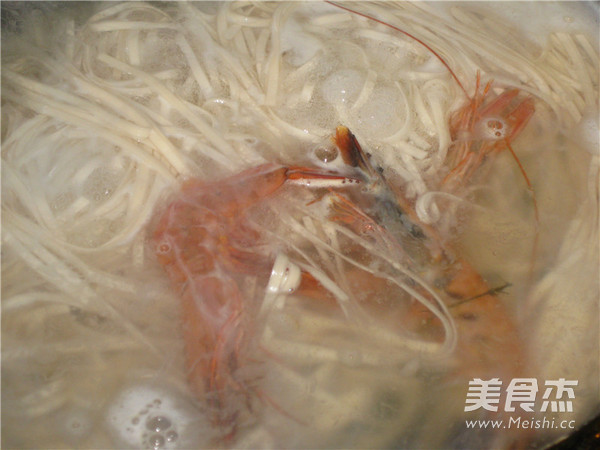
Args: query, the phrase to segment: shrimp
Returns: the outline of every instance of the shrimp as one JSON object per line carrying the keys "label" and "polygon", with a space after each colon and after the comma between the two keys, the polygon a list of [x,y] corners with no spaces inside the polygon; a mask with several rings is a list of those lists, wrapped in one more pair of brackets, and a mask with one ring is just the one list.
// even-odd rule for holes
{"label": "shrimp", "polygon": [[[456,330],[457,339],[448,368],[454,366],[447,375],[453,384],[461,379],[464,384],[473,379],[513,378],[522,374],[525,364],[525,355],[517,327],[511,315],[498,295],[509,285],[491,287],[466,258],[460,256],[452,246],[444,241],[436,229],[419,221],[413,203],[401,196],[401,191],[387,181],[382,171],[373,167],[354,136],[346,127],[338,127],[335,140],[346,161],[356,169],[354,176],[363,182],[362,196],[372,197],[366,201],[357,198],[354,203],[341,199],[337,201],[336,212],[331,218],[349,225],[356,232],[368,229],[377,239],[383,233],[389,241],[396,242],[398,255],[415,273],[426,270],[432,280],[433,290],[422,285],[416,287],[414,297],[421,297],[433,303],[436,297],[441,298],[451,317]],[[440,336],[440,330],[445,328],[440,317],[422,301],[413,303],[403,317],[398,318],[398,327],[419,335]],[[528,432],[516,431],[509,433],[504,430],[504,434],[491,437],[496,440],[492,446],[526,446]],[[378,287],[371,281],[354,272],[351,276],[355,281],[354,289],[375,289],[381,297],[386,295],[386,287]],[[515,128],[521,124],[515,122]],[[464,163],[460,161],[457,167]]]}
{"label": "shrimp", "polygon": [[[516,138],[525,127],[535,111],[534,100],[530,97],[522,99],[519,89],[512,89],[503,93],[496,98],[492,100],[486,98],[492,86],[491,80],[480,92],[480,73],[478,72],[476,80],[475,94],[466,105],[455,112],[450,120],[451,135],[455,143],[450,150],[452,154],[448,161],[454,161],[455,166],[443,182],[453,184],[464,183],[490,154],[508,149],[517,163],[530,191],[534,194],[530,181],[517,156],[511,146],[511,141]],[[533,196],[533,204],[537,211],[537,204]]]}
{"label": "shrimp", "polygon": [[252,389],[235,373],[247,363],[248,346],[251,341],[249,322],[254,308],[245,301],[241,285],[243,276],[250,274],[259,276],[268,274],[272,263],[256,244],[261,236],[246,222],[246,211],[253,206],[268,199],[288,180],[316,179],[340,183],[356,181],[341,175],[322,170],[302,167],[283,167],[271,164],[266,164],[214,183],[205,183],[193,178],[185,183],[177,197],[162,214],[154,231],[153,240],[158,261],[164,268],[172,284],[181,297],[185,348],[189,381],[192,392],[200,399],[204,399],[213,413],[212,423],[222,429],[230,429],[225,436],[235,435],[238,397],[248,398]]}
{"label": "shrimp", "polygon": [[[365,209],[368,217],[376,218],[384,225],[383,229],[407,251],[412,265],[416,267],[426,266],[436,274],[434,283],[457,321],[458,345],[457,353],[461,364],[460,373],[467,377],[498,376],[498,370],[515,373],[522,363],[517,331],[508,313],[495,293],[500,289],[492,289],[465,258],[459,257],[449,245],[444,243],[436,229],[419,221],[413,204],[400,196],[400,192],[386,180],[381,171],[373,167],[353,134],[346,127],[338,127],[335,142],[345,158],[361,175],[355,174],[372,191],[376,191],[375,197]],[[422,311],[416,316],[422,321],[428,312]],[[390,220],[403,222],[400,227],[394,226]],[[389,203],[394,205],[394,214],[390,215]],[[356,218],[358,214],[354,212],[352,216]],[[431,317],[425,321],[435,320]]]}

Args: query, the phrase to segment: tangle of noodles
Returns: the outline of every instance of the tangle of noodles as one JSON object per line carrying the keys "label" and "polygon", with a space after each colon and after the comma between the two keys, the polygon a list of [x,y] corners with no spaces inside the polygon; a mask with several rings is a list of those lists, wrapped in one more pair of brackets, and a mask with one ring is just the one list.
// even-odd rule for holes
{"label": "tangle of noodles", "polygon": [[[2,443],[5,448],[102,447],[184,448],[214,445],[208,416],[186,392],[178,302],[147,246],[149,221],[156,206],[190,176],[213,181],[265,162],[300,163],[332,167],[342,162],[329,152],[328,140],[339,123],[349,127],[390,181],[402,182],[421,222],[436,228],[443,239],[454,242],[494,286],[511,282],[511,297],[505,302],[521,326],[537,381],[565,378],[579,381],[574,413],[555,413],[555,420],[575,420],[578,428],[598,410],[598,43],[588,38],[584,21],[577,16],[548,30],[540,43],[514,29],[503,9],[465,3],[447,7],[425,2],[352,2],[360,11],[401,28],[426,43],[444,58],[470,94],[474,92],[477,70],[485,81],[494,80],[491,96],[515,87],[535,98],[536,114],[514,147],[535,188],[540,210],[539,230],[534,223],[527,188],[509,154],[499,154],[455,194],[437,190],[448,171],[445,161],[451,142],[449,117],[468,100],[441,61],[416,41],[372,21],[321,2],[111,3],[2,4]],[[263,403],[232,444],[238,447],[409,447],[480,446],[487,430],[465,430],[462,421],[466,388],[443,381],[458,337],[454,320],[426,273],[404,267],[393,244],[372,242],[326,219],[326,200],[320,215],[304,205],[315,199],[309,191],[305,197],[265,206],[253,223],[279,251],[265,295],[248,276],[247,292],[261,299],[257,366],[241,368],[264,392]],[[352,273],[372,274],[390,289],[421,304],[439,320],[445,333],[441,342],[400,332],[365,314],[360,293],[352,292]],[[340,315],[325,314],[318,301],[287,294],[297,288],[301,271],[310,273],[340,306]],[[541,429],[534,432],[533,442],[542,446],[573,430]],[[540,239],[533,278],[526,277],[535,233]],[[359,258],[341,252],[348,240],[369,257]]]}

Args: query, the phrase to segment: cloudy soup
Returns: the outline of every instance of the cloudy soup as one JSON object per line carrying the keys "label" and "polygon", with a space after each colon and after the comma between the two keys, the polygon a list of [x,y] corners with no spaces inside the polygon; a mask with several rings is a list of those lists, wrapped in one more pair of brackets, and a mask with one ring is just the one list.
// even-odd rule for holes
{"label": "cloudy soup", "polygon": [[472,448],[545,447],[577,430],[598,413],[598,269],[598,9],[593,4],[536,3],[312,2],[139,2],[2,2],[2,446],[8,448]]}

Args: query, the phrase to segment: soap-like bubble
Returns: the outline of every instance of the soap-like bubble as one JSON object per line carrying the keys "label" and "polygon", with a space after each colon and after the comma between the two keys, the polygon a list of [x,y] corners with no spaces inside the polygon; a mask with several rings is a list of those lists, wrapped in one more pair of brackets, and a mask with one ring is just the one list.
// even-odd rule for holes
{"label": "soap-like bubble", "polygon": [[172,426],[171,422],[168,418],[164,416],[159,415],[157,416],[150,416],[146,422],[146,426],[148,430],[154,431],[158,433],[168,430]]}
{"label": "soap-like bubble", "polygon": [[321,87],[321,91],[323,98],[333,106],[351,106],[358,97],[361,91],[365,81],[365,76],[358,71],[350,69],[343,69],[335,72],[329,75],[323,83]]}
{"label": "soap-like bubble", "polygon": [[166,438],[160,434],[153,434],[148,438],[147,442],[149,447],[155,449],[159,449],[164,448],[165,443],[167,442]]}
{"label": "soap-like bubble", "polygon": [[169,449],[177,448],[181,441],[181,436],[189,432],[189,425],[196,413],[186,401],[175,393],[158,387],[142,385],[127,389],[118,394],[108,409],[107,422],[115,437],[117,445],[134,448]]}
{"label": "soap-like bubble", "polygon": [[503,139],[507,136],[509,131],[509,127],[503,119],[496,117],[484,117],[477,123],[475,128],[476,138],[480,139],[489,140],[498,140]]}
{"label": "soap-like bubble", "polygon": [[329,163],[335,160],[339,156],[339,151],[334,147],[318,147],[314,150],[314,154],[317,159],[323,163]]}
{"label": "soap-like bubble", "polygon": [[356,111],[355,118],[357,122],[356,128],[363,135],[367,137],[374,137],[389,136],[402,127],[406,118],[404,113],[405,107],[404,103],[396,90],[390,87],[376,87],[365,103]]}
{"label": "soap-like bubble", "polygon": [[167,442],[174,442],[177,440],[178,436],[177,432],[173,430],[169,430],[166,434]]}

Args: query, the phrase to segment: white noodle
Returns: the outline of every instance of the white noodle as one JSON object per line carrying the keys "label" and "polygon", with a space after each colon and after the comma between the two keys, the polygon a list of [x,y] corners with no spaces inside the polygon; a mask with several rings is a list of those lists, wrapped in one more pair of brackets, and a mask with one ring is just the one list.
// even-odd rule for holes
{"label": "white noodle", "polygon": [[[469,101],[440,61],[416,41],[393,30],[321,2],[221,2],[217,4],[127,2],[93,5],[101,9],[83,23],[70,17],[45,23],[43,8],[20,24],[32,34],[3,38],[2,93],[2,158],[3,372],[8,388],[3,413],[8,435],[30,447],[110,447],[103,425],[88,433],[94,438],[68,441],[55,431],[62,413],[77,404],[95,418],[116,385],[137,374],[118,372],[138,361],[154,380],[172,381],[185,391],[176,293],[168,291],[150,248],[153,212],[182,179],[195,176],[213,180],[265,162],[305,165],[314,146],[324,147],[338,124],[348,125],[390,180],[404,180],[401,190],[423,224],[434,224],[443,241],[451,240],[462,209],[485,212],[510,209],[523,190],[504,188],[502,196],[489,190],[463,187],[459,195],[438,189],[449,169],[445,161],[452,144],[448,122],[452,112]],[[356,447],[388,447],[411,432],[418,446],[439,447],[449,442],[418,440],[439,426],[439,416],[415,427],[415,418],[425,418],[420,395],[432,384],[416,376],[435,369],[445,376],[456,367],[451,357],[460,337],[452,312],[434,288],[429,268],[408,266],[407,253],[389,234],[360,235],[327,217],[332,196],[326,195],[316,204],[284,194],[285,206],[274,201],[265,207],[273,224],[252,216],[251,223],[266,241],[259,243],[276,258],[265,294],[252,274],[245,275],[249,305],[262,301],[258,336],[282,390],[309,392],[310,405],[298,409],[325,438],[308,436],[300,425],[291,444],[279,440],[277,416],[296,407],[266,408],[256,415],[257,431],[239,438],[252,446],[326,447],[348,431],[369,428],[371,440],[352,442]],[[464,5],[449,7],[447,17],[434,4],[419,2],[368,2],[349,5],[401,28],[432,46],[456,73],[470,96],[479,70],[483,81],[495,80],[490,98],[514,87],[535,98],[536,115],[514,147],[533,180],[534,191],[548,183],[545,162],[564,152],[589,171],[586,191],[566,198],[560,207],[574,211],[562,232],[545,236],[545,221],[567,220],[549,206],[553,193],[539,196],[542,249],[553,258],[527,300],[517,306],[538,329],[551,330],[546,339],[537,334],[531,350],[546,378],[570,376],[591,387],[596,382],[579,373],[585,340],[598,321],[588,312],[597,305],[598,293],[592,282],[598,242],[598,158],[559,142],[589,116],[597,138],[599,57],[593,42],[578,32],[553,32],[541,53],[512,33],[510,24]],[[443,340],[380,325],[351,287],[357,273],[386,283],[439,318]],[[343,69],[362,74],[359,86],[331,85],[335,91],[356,90],[350,104],[329,104],[323,91],[324,82]],[[318,300],[293,295],[304,272],[313,276],[335,300],[336,314],[323,314]],[[393,435],[386,441],[372,441],[389,419],[379,420],[380,399],[393,392],[402,407],[391,419]],[[38,442],[33,434],[19,435],[25,417],[35,429],[52,428],[57,440]],[[476,207],[470,198],[491,197],[494,206]],[[352,390],[342,377],[369,381]],[[543,140],[550,127],[561,131],[552,142]],[[252,380],[248,389],[269,390],[267,384]],[[525,264],[512,259],[506,274]],[[568,328],[555,326],[568,317]],[[352,255],[343,247],[352,240]],[[202,315],[210,312],[199,301]]]}

